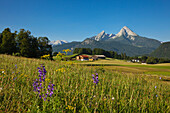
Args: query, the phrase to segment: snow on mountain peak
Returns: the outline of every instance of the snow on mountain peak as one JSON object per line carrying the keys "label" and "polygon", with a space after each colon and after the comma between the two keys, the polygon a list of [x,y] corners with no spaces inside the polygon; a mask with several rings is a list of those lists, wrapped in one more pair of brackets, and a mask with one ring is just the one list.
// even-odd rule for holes
{"label": "snow on mountain peak", "polygon": [[131,40],[135,40],[135,37],[133,36],[139,36],[131,30],[126,26],[124,26],[120,31],[118,34],[115,34],[117,35],[111,38],[114,39],[118,37],[123,36],[130,39]]}
{"label": "snow on mountain peak", "polygon": [[108,34],[105,34],[105,33],[104,29],[102,32],[98,34],[95,38],[96,41],[98,41],[104,38],[106,37],[104,36]]}
{"label": "snow on mountain peak", "polygon": [[125,36],[137,36],[137,34],[135,33],[126,26],[124,26],[117,35],[118,36],[124,35]]}
{"label": "snow on mountain peak", "polygon": [[137,34],[135,33],[126,26],[122,27],[125,29],[128,34],[129,35],[133,36],[137,36]]}
{"label": "snow on mountain peak", "polygon": [[109,36],[110,37],[115,36],[115,35],[111,33]]}
{"label": "snow on mountain peak", "polygon": [[98,36],[104,35],[105,33],[104,29],[102,32],[97,35]]}
{"label": "snow on mountain peak", "polygon": [[69,43],[67,41],[63,40],[59,40],[55,41],[51,41],[49,44],[53,46],[56,45],[61,45],[65,43]]}
{"label": "snow on mountain peak", "polygon": [[93,40],[99,41],[104,40],[109,40],[107,39],[111,38],[115,36],[115,34],[109,34],[105,33],[104,29],[103,31],[96,35],[97,36],[92,37]]}

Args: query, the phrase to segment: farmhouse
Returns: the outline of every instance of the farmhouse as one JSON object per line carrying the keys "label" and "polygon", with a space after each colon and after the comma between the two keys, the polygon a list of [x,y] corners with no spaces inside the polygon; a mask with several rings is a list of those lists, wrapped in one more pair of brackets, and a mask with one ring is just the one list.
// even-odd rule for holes
{"label": "farmhouse", "polygon": [[76,56],[76,60],[79,60],[84,61],[89,60],[89,56],[85,55],[78,55],[80,56]]}
{"label": "farmhouse", "polygon": [[98,57],[94,55],[95,56],[90,57],[89,61],[90,59],[94,60],[98,60]]}
{"label": "farmhouse", "polygon": [[104,55],[97,55],[93,56],[98,58],[96,59],[105,59],[107,57]]}

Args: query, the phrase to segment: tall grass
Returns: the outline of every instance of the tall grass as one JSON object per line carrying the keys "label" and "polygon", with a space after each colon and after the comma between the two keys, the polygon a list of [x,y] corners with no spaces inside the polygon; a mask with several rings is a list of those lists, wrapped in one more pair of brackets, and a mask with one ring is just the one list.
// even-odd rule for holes
{"label": "tall grass", "polygon": [[[85,66],[77,65],[65,62],[66,63],[60,62],[51,61],[36,59],[32,59],[16,57],[4,55],[0,55],[0,101],[1,105],[0,112],[60,112],[112,112],[169,112],[169,105],[170,89],[169,84],[163,83],[160,78],[155,78],[149,77],[142,75],[118,73],[111,71],[106,71],[99,68],[99,69],[90,68]],[[33,90],[33,81],[38,78],[38,68],[43,63],[47,71],[46,78],[47,85],[50,82],[55,84],[54,89],[54,94],[46,101],[41,100],[36,94]],[[97,71],[99,78],[99,82],[97,85],[93,83],[92,74],[95,74]]]}

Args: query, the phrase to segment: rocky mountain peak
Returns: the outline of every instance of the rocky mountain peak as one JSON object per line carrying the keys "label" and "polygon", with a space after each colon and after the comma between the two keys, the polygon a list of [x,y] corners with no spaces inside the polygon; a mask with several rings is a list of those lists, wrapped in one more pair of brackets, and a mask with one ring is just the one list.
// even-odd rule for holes
{"label": "rocky mountain peak", "polygon": [[109,36],[110,37],[112,37],[116,35],[111,33]]}
{"label": "rocky mountain peak", "polygon": [[121,35],[128,36],[137,36],[137,34],[135,33],[126,26],[124,26],[116,36],[123,36]]}
{"label": "rocky mountain peak", "polygon": [[108,34],[106,34],[104,30],[101,32],[96,36],[91,39],[98,41],[108,39]]}
{"label": "rocky mountain peak", "polygon": [[135,36],[139,36],[130,29],[126,26],[124,26],[120,31],[118,34],[115,34],[117,35],[111,38],[114,39],[122,36],[131,40],[135,40]]}

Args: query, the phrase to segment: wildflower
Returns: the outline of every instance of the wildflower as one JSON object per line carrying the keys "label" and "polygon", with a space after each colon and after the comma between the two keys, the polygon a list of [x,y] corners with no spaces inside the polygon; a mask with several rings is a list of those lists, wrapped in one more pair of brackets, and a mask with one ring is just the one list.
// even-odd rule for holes
{"label": "wildflower", "polygon": [[[54,88],[52,87],[56,85],[50,83],[48,86],[47,92],[46,95],[49,95],[51,97],[53,93]],[[50,93],[49,94],[49,92],[50,92]]]}
{"label": "wildflower", "polygon": [[93,82],[97,85],[99,81],[98,78],[98,73],[96,73],[96,77],[94,74],[92,74]]}
{"label": "wildflower", "polygon": [[62,73],[66,71],[64,68],[59,68],[61,69],[56,70],[56,72],[62,72]]}
{"label": "wildflower", "polygon": [[44,99],[45,102],[46,100],[46,98],[42,98]]}
{"label": "wildflower", "polygon": [[158,97],[158,95],[155,96]]}
{"label": "wildflower", "polygon": [[16,80],[18,78],[16,77],[12,80]]}
{"label": "wildflower", "polygon": [[39,99],[40,98],[43,96],[39,95]]}
{"label": "wildflower", "polygon": [[17,64],[15,64],[16,69],[17,68]]}
{"label": "wildflower", "polygon": [[0,93],[2,89],[0,86]]}
{"label": "wildflower", "polygon": [[46,79],[46,81],[50,81],[50,79]]}
{"label": "wildflower", "polygon": [[46,90],[44,85],[43,87],[43,85],[46,79],[45,77],[47,72],[45,68],[45,66],[41,65],[41,67],[38,67],[39,79],[36,79],[33,83],[33,89],[34,87],[33,91],[36,92],[38,92],[39,96],[39,98],[44,100],[45,102],[48,96],[50,96],[51,97],[53,93],[54,87],[55,85],[51,83],[50,82],[47,89]]}
{"label": "wildflower", "polygon": [[112,97],[112,101],[113,100],[116,98]]}
{"label": "wildflower", "polygon": [[4,73],[4,71],[1,72]]}
{"label": "wildflower", "polygon": [[161,79],[161,78],[162,77],[158,78]]}
{"label": "wildflower", "polygon": [[104,100],[105,102],[106,98],[105,96],[103,100]]}
{"label": "wildflower", "polygon": [[73,110],[75,108],[72,106],[68,105],[66,108],[66,109]]}
{"label": "wildflower", "polygon": [[157,86],[154,87],[157,88]]}
{"label": "wildflower", "polygon": [[50,54],[46,55],[41,56],[41,59],[45,59],[49,60],[50,58]]}
{"label": "wildflower", "polygon": [[97,96],[94,95],[93,97],[95,98]]}

